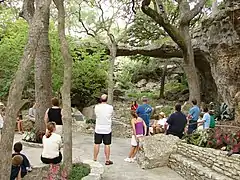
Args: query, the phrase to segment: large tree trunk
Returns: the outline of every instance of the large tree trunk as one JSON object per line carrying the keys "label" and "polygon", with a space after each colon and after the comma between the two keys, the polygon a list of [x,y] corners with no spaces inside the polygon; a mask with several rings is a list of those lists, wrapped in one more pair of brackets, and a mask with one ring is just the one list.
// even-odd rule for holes
{"label": "large tree trunk", "polygon": [[5,122],[3,130],[1,142],[0,147],[0,178],[2,180],[9,180],[11,171],[11,158],[13,141],[14,137],[14,133],[16,122],[17,111],[19,110],[19,103],[21,100],[22,92],[27,80],[30,71],[32,67],[33,61],[36,55],[36,51],[41,32],[43,29],[43,16],[47,11],[50,5],[51,0],[43,0],[37,9],[35,14],[30,25],[29,36],[28,41],[25,48],[23,56],[21,60],[17,71],[14,79],[12,83],[9,91],[9,95],[7,105]]}
{"label": "large tree trunk", "polygon": [[35,92],[36,110],[35,125],[36,133],[40,132],[44,132],[46,128],[45,126],[44,119],[45,111],[49,108],[51,107],[52,86],[51,79],[52,78],[51,73],[51,65],[50,48],[48,35],[49,29],[49,25],[50,9],[48,9],[48,13],[44,14],[44,18],[43,22],[44,28],[41,34],[35,60]]}
{"label": "large tree trunk", "polygon": [[110,52],[109,62],[108,75],[108,102],[109,104],[113,104],[113,100],[114,84],[114,65],[116,57],[117,47],[116,48],[116,43],[112,43],[110,47],[109,46]]}
{"label": "large tree trunk", "polygon": [[189,98],[190,101],[194,99],[196,99],[199,104],[201,100],[200,87],[200,80],[198,77],[197,70],[195,66],[194,58],[194,54],[191,41],[190,33],[188,25],[184,25],[179,27],[180,32],[184,38],[185,43],[187,48],[183,53],[184,65],[183,67],[187,77],[189,90],[190,93]]}
{"label": "large tree trunk", "polygon": [[72,126],[71,105],[71,99],[70,95],[71,89],[72,65],[72,58],[70,54],[70,51],[68,43],[66,38],[65,31],[65,15],[64,0],[54,0],[54,4],[55,3],[58,10],[58,30],[60,41],[61,47],[61,51],[64,61],[64,77],[62,91],[63,113],[63,119],[64,149],[63,153],[64,159],[64,167],[67,172],[67,176],[71,172],[72,166]]}

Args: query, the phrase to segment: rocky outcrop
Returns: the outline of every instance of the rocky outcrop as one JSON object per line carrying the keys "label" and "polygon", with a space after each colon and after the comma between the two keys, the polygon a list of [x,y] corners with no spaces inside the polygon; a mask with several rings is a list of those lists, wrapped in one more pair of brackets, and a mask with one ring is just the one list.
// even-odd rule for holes
{"label": "rocky outcrop", "polygon": [[178,137],[170,135],[158,134],[156,135],[147,137],[144,139],[143,146],[142,150],[139,151],[137,157],[137,161],[141,168],[145,169],[149,169],[159,167],[165,166],[168,164],[170,155],[175,152],[176,152],[177,148],[177,142],[181,140]]}
{"label": "rocky outcrop", "polygon": [[[206,102],[212,101],[220,99],[225,102],[231,107],[234,107],[234,98],[236,93],[240,91],[240,51],[239,53],[240,43],[239,39],[240,35],[240,2],[237,0],[225,0],[224,8],[219,11],[216,16],[210,17],[202,22],[198,30],[195,30],[192,36],[193,37],[192,42],[194,49],[195,59],[195,63],[200,76],[201,84],[202,99]],[[178,57],[182,57],[180,49],[176,46],[166,45],[156,46],[152,46],[136,48],[118,47],[118,51],[117,55],[131,55],[140,54],[148,56],[164,58]]]}

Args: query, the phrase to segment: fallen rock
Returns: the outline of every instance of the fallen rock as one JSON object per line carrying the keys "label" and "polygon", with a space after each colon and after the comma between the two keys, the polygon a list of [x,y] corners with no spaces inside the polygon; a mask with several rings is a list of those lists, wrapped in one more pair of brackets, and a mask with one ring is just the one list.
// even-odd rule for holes
{"label": "fallen rock", "polygon": [[137,161],[141,168],[146,169],[150,169],[158,167],[167,166],[168,162],[169,162],[169,158],[171,154],[176,152],[177,148],[177,144],[176,143],[181,140],[178,137],[170,135],[158,134],[155,135],[146,137],[143,142],[143,148],[138,152],[137,157]]}
{"label": "fallen rock", "polygon": [[138,83],[137,81],[136,87],[140,88],[146,85],[147,84],[147,80],[145,79],[140,80]]}

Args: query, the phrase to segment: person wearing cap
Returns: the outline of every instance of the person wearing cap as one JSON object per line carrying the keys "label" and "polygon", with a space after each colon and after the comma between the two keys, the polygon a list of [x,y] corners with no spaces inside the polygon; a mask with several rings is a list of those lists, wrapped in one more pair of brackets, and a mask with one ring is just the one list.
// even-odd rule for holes
{"label": "person wearing cap", "polygon": [[94,137],[94,161],[97,161],[98,154],[99,154],[100,145],[103,141],[104,146],[105,144],[105,150],[104,148],[105,154],[105,156],[106,160],[105,165],[110,165],[114,163],[110,160],[110,148],[112,136],[112,122],[113,110],[113,106],[108,104],[107,103],[107,95],[105,94],[103,94],[100,99],[100,101],[101,103],[96,105],[94,110],[95,112],[96,117],[96,121]]}
{"label": "person wearing cap", "polygon": [[152,110],[152,108],[148,103],[148,99],[147,97],[143,97],[142,100],[143,104],[139,106],[138,107],[136,111],[137,115],[143,119],[147,127],[147,129],[146,136],[150,135],[149,134],[150,118]]}

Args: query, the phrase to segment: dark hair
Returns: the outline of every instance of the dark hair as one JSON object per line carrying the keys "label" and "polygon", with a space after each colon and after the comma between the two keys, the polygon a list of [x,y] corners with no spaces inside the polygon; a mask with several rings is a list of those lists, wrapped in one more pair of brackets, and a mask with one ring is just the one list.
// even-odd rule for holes
{"label": "dark hair", "polygon": [[175,110],[179,112],[181,111],[181,104],[176,104],[175,106]]}
{"label": "dark hair", "polygon": [[200,113],[199,117],[200,116],[202,119],[204,115],[204,114],[205,113]]}
{"label": "dark hair", "polygon": [[192,100],[193,105],[197,105],[197,100],[195,99]]}
{"label": "dark hair", "polygon": [[47,127],[47,131],[45,135],[46,135],[46,138],[49,138],[52,134],[52,133],[56,127],[56,123],[54,122],[48,122]]}
{"label": "dark hair", "polygon": [[58,99],[54,97],[54,99],[53,97],[51,101],[53,106],[59,106],[59,100]]}
{"label": "dark hair", "polygon": [[131,114],[133,118],[138,118],[138,116],[136,112],[135,111],[131,111]]}
{"label": "dark hair", "polygon": [[14,151],[18,153],[20,153],[22,150],[22,143],[20,142],[18,142],[14,144]]}
{"label": "dark hair", "polygon": [[203,110],[203,112],[208,112],[208,108],[206,107],[204,107]]}

